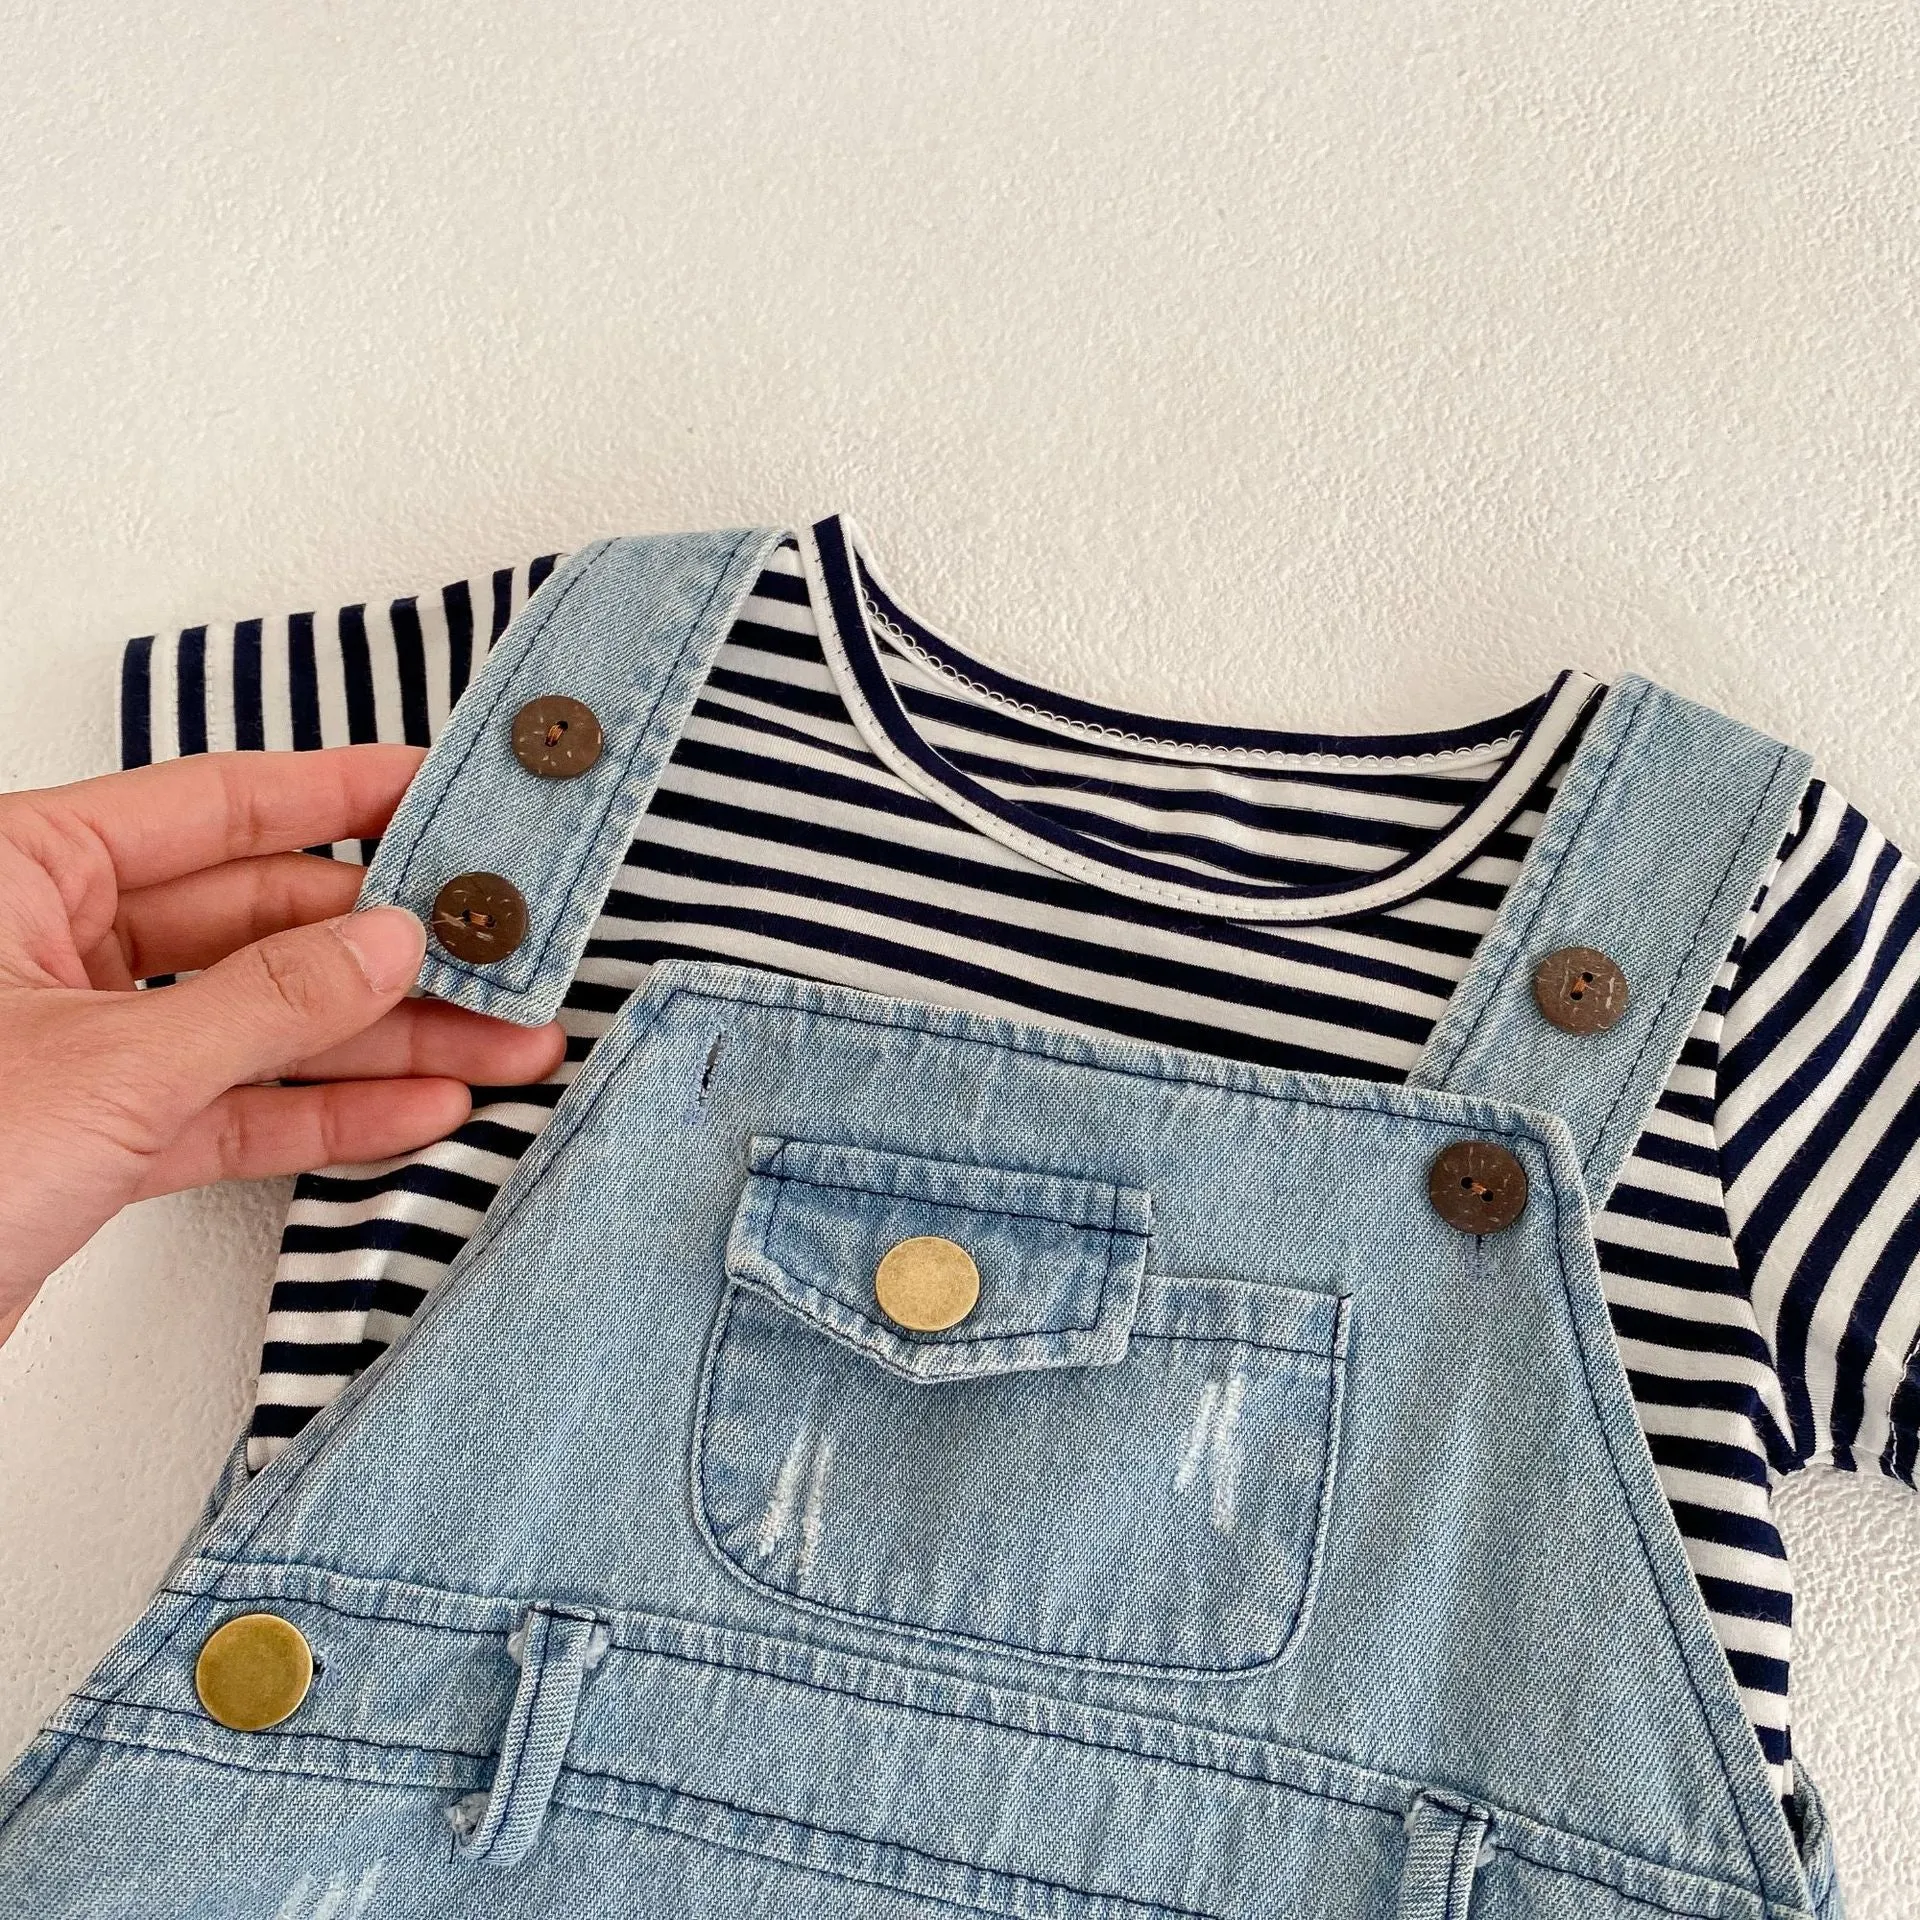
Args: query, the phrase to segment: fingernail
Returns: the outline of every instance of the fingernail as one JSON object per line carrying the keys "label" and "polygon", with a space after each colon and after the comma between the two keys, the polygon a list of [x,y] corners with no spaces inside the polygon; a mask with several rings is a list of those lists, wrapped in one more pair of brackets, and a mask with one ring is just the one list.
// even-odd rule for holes
{"label": "fingernail", "polygon": [[425,952],[425,930],[420,920],[404,908],[386,905],[357,910],[335,922],[340,936],[353,952],[373,991],[383,995],[410,984],[418,972]]}

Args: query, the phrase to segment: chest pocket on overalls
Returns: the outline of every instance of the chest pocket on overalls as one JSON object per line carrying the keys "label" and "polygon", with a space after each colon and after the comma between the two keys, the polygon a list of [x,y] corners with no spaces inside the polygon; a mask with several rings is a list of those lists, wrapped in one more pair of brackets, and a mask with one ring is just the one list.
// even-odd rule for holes
{"label": "chest pocket on overalls", "polygon": [[1274,1662],[1295,1642],[1307,1613],[1332,1487],[1346,1344],[1346,1298],[1262,1281],[1149,1272],[1150,1201],[1145,1191],[1088,1180],[824,1144],[756,1138],[727,1249],[726,1290],[706,1357],[693,1457],[694,1503],[710,1544],[735,1573],[791,1602],[847,1618],[1094,1667],[1165,1673],[1226,1673]]}

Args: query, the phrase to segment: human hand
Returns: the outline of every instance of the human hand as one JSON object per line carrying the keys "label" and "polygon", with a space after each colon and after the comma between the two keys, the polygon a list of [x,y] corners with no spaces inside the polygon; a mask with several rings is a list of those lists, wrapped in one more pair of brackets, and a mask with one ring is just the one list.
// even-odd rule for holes
{"label": "human hand", "polygon": [[[407,994],[424,955],[425,931],[413,915],[392,906],[351,913],[363,869],[296,849],[379,834],[424,755],[420,748],[368,744],[315,751],[206,754],[54,788],[0,796],[0,1341],[8,1336],[45,1278],[127,1202],[221,1179],[253,1178],[399,1154],[445,1135],[470,1112],[469,1081],[512,1086],[545,1077],[565,1052],[559,1023],[531,1030]],[[183,971],[193,976],[156,990],[133,992],[136,979]]]}

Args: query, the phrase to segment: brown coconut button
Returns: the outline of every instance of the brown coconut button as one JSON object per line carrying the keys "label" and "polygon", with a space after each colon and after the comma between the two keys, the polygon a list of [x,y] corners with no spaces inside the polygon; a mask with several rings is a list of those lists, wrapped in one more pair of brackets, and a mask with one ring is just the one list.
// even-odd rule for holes
{"label": "brown coconut button", "polygon": [[1625,1014],[1628,997],[1628,982],[1618,964],[1607,953],[1588,947],[1569,947],[1550,952],[1537,964],[1533,979],[1534,996],[1543,1014],[1553,1025],[1576,1035],[1611,1029]]}
{"label": "brown coconut button", "polygon": [[1431,1203],[1441,1218],[1460,1230],[1478,1234],[1502,1230],[1519,1218],[1526,1204],[1529,1183],[1523,1165],[1510,1150],[1494,1142],[1461,1139],[1442,1150],[1431,1164],[1428,1184]]}
{"label": "brown coconut button", "polygon": [[315,1672],[311,1648],[299,1629],[283,1618],[269,1613],[248,1613],[227,1620],[208,1637],[197,1658],[194,1674],[196,1691],[207,1714],[222,1726],[243,1731],[260,1731],[286,1720],[304,1701]]}
{"label": "brown coconut button", "polygon": [[928,1235],[906,1238],[892,1246],[878,1263],[875,1274],[876,1299],[882,1310],[897,1325],[916,1332],[939,1332],[958,1324],[974,1309],[980,1294],[980,1278],[975,1261],[963,1246],[942,1236]]}
{"label": "brown coconut button", "polygon": [[579,700],[558,694],[539,697],[521,707],[512,720],[511,743],[516,759],[531,772],[546,778],[568,779],[586,772],[597,762],[603,747],[602,730],[595,714]]}
{"label": "brown coconut button", "polygon": [[438,943],[454,957],[475,964],[489,964],[509,956],[523,942],[527,929],[527,904],[517,887],[499,874],[472,872],[457,876],[441,887],[432,908],[431,929]]}

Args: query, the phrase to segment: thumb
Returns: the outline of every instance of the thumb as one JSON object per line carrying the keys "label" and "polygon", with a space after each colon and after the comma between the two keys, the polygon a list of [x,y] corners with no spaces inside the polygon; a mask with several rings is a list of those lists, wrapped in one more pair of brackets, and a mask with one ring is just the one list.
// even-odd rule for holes
{"label": "thumb", "polygon": [[425,929],[405,908],[379,906],[271,934],[158,992],[135,997],[149,1017],[148,1043],[163,1049],[171,1093],[194,1111],[234,1085],[276,1076],[290,1064],[358,1034],[401,1001],[425,957]]}

